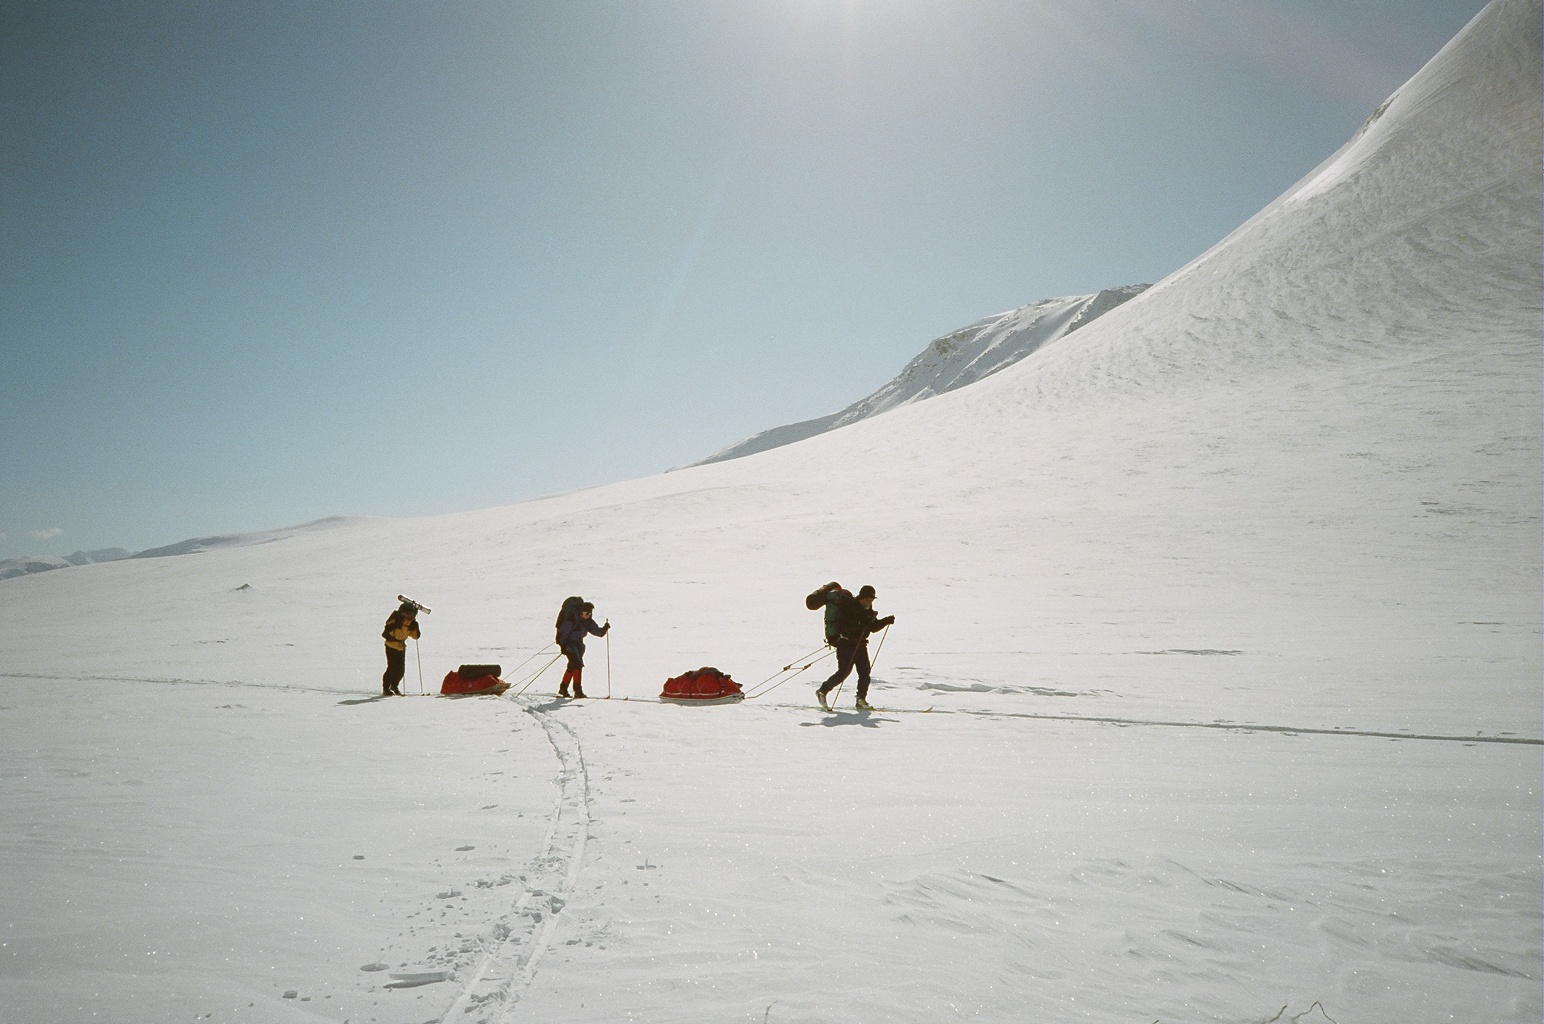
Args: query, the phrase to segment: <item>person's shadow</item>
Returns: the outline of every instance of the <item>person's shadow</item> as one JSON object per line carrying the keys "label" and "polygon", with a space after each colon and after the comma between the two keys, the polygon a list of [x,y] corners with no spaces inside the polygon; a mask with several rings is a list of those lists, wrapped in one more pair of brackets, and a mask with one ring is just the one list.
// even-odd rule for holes
{"label": "person's shadow", "polygon": [[339,706],[351,706],[382,701],[386,699],[385,694],[368,697],[342,700],[338,702]]}
{"label": "person's shadow", "polygon": [[819,722],[804,722],[799,724],[804,727],[825,726],[823,727],[858,726],[869,728],[878,728],[882,721],[892,722],[897,720],[890,718],[882,718],[872,712],[858,711],[835,711],[827,714]]}

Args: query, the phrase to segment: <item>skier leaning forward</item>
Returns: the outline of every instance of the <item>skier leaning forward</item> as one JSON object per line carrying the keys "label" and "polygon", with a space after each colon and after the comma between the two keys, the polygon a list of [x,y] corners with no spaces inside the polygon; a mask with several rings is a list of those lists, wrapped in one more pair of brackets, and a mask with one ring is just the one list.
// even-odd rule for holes
{"label": "skier leaning forward", "polygon": [[830,583],[807,598],[807,606],[824,592],[826,642],[837,649],[838,661],[837,669],[817,690],[817,699],[823,708],[831,709],[826,696],[845,680],[855,665],[859,671],[855,705],[859,710],[873,710],[866,698],[870,683],[871,666],[867,645],[869,635],[892,624],[895,620],[893,614],[879,619],[873,609],[876,592],[872,586],[864,585],[855,598],[836,583]]}
{"label": "skier leaning forward", "polygon": [[559,697],[569,697],[569,684],[573,684],[573,698],[586,698],[582,686],[582,671],[586,635],[605,636],[610,630],[609,620],[602,626],[597,626],[592,619],[594,604],[585,601],[578,609],[578,614],[560,622],[557,631],[557,641],[560,649],[567,659],[567,667],[559,688]]}

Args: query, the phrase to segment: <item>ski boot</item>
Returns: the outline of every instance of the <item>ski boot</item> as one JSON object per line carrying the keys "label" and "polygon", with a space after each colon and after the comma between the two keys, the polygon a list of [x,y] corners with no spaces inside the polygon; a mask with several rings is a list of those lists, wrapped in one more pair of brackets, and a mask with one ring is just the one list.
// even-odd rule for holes
{"label": "ski boot", "polygon": [[832,710],[827,698],[827,691],[822,688],[817,688],[816,693],[817,700],[822,709],[828,711]]}
{"label": "ski boot", "polygon": [[876,709],[863,697],[858,697],[855,702],[855,709],[862,711],[872,711]]}

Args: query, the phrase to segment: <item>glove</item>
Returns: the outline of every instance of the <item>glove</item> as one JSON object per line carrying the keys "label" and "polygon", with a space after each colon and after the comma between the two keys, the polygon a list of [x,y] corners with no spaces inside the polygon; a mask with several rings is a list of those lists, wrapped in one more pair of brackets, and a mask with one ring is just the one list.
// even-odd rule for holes
{"label": "glove", "polygon": [[892,625],[895,621],[895,615],[890,615],[876,621],[876,626],[883,628]]}

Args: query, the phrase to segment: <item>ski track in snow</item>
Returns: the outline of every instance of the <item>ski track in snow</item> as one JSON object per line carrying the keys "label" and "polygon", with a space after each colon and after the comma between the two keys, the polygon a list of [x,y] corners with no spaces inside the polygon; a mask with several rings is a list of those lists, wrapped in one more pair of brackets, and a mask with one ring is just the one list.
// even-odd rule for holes
{"label": "ski track in snow", "polygon": [[483,938],[484,952],[468,980],[439,1021],[470,1021],[476,1024],[503,1024],[534,979],[541,960],[551,945],[562,912],[571,899],[578,880],[592,819],[589,774],[580,742],[573,728],[553,717],[551,704],[525,704],[525,708],[542,726],[558,762],[557,791],[543,848],[526,870],[525,890],[507,915],[496,921]]}
{"label": "ski track in snow", "polygon": [[[1231,731],[1441,742],[1544,746],[1544,737],[1534,737],[1477,733],[1470,735],[1406,732],[1345,728],[1330,728],[1223,721],[1206,722],[960,708],[877,706],[873,714],[905,714],[966,715],[995,719],[1018,719],[1130,727],[1179,728]],[[318,687],[282,686],[236,680],[52,674],[0,672],[0,678],[20,678],[80,682],[131,682],[170,685],[246,686],[260,689],[335,694],[356,698],[355,703],[377,700],[376,696],[357,697],[357,692]],[[587,772],[576,736],[565,726],[560,726],[570,737],[573,749],[567,756],[577,761],[585,778],[585,818],[588,822]],[[527,708],[542,724],[567,772],[564,750],[554,735],[549,717],[536,708]],[[920,689],[970,693],[982,692],[971,687],[946,684],[926,684]],[[785,702],[769,702],[758,706],[785,708],[798,711],[811,710],[809,705]],[[852,716],[859,713],[833,708],[833,714]],[[651,704],[658,701],[623,698],[625,702]],[[1028,692],[1049,692],[1030,686]],[[440,696],[430,693],[404,696]]]}
{"label": "ski track in snow", "polygon": [[[244,687],[269,692],[308,693],[332,695],[350,699],[354,703],[380,700],[382,695],[362,692],[356,688],[341,688],[268,683],[238,679],[133,676],[120,673],[110,674],[70,674],[27,672],[0,672],[0,678],[112,684],[131,683],[176,686]],[[403,693],[403,697],[439,696],[427,690],[419,693],[411,692]]]}
{"label": "ski track in snow", "polygon": [[[996,720],[1017,719],[1163,728],[1183,728],[1246,732],[1263,732],[1290,735],[1311,735],[1465,743],[1511,744],[1541,746],[1544,742],[1542,738],[1476,734],[1471,736],[1355,729],[1303,727],[1218,721],[1214,722],[1175,721],[1113,717],[972,709],[908,708],[878,706],[870,713],[833,707],[829,714],[851,719],[868,714],[910,714],[965,715]],[[767,705],[803,709],[805,705]]]}

